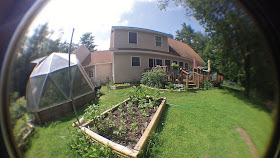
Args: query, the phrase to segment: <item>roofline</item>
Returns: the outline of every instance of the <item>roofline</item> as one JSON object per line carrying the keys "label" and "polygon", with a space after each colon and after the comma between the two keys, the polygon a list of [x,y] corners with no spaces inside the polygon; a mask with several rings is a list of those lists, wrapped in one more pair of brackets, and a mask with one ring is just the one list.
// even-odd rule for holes
{"label": "roofline", "polygon": [[82,64],[82,66],[85,68],[92,66],[99,65],[108,64],[112,64],[112,62],[108,62],[104,63],[98,63],[86,65],[83,66]]}
{"label": "roofline", "polygon": [[[142,53],[153,54],[167,56],[178,58],[184,59],[187,60],[193,61],[193,59],[180,56],[178,56],[170,54],[160,53],[161,52],[148,51],[132,50],[112,50],[112,53],[123,53],[121,52],[128,53]],[[206,63],[202,63],[199,61],[196,62],[202,65],[206,65]]]}
{"label": "roofline", "polygon": [[140,31],[144,32],[153,33],[160,35],[170,37],[168,38],[172,38],[174,37],[170,34],[165,33],[149,29],[135,27],[119,26],[112,26],[112,30],[123,30],[136,31]]}

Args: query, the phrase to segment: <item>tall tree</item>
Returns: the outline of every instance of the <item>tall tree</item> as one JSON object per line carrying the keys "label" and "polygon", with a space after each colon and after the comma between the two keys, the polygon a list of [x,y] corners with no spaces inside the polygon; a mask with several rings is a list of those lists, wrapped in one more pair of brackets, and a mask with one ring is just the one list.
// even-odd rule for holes
{"label": "tall tree", "polygon": [[34,30],[34,34],[30,37],[25,37],[18,49],[19,53],[19,54],[13,67],[12,82],[13,82],[12,87],[13,85],[12,90],[14,91],[18,91],[19,95],[20,96],[26,95],[25,94],[25,90],[27,82],[32,71],[35,65],[30,63],[31,61],[41,57],[49,55],[50,53],[59,51],[59,45],[60,41],[59,39],[55,40],[50,39],[49,35],[50,33],[48,29],[48,24],[46,23],[47,24],[40,25]]}
{"label": "tall tree", "polygon": [[175,39],[180,40],[183,42],[187,43],[190,47],[194,49],[204,60],[207,60],[207,58],[204,58],[203,51],[204,50],[206,46],[209,41],[209,39],[208,35],[203,35],[202,33],[198,32],[196,32],[189,24],[187,27],[186,23],[183,23],[182,26],[181,30],[177,30]]}
{"label": "tall tree", "polygon": [[85,44],[86,46],[89,50],[90,51],[92,52],[96,50],[94,49],[96,45],[94,45],[94,37],[91,32],[87,32],[85,33],[84,33],[80,39],[81,44]]}
{"label": "tall tree", "polygon": [[[186,7],[187,15],[195,17],[211,36],[212,42],[215,46],[217,51],[216,57],[220,59],[219,62],[219,69],[225,76],[227,78],[234,81],[240,81],[245,88],[245,95],[249,97],[249,90],[251,86],[251,74],[254,70],[250,58],[264,47],[265,47],[263,43],[259,43],[258,41],[263,41],[262,37],[253,22],[246,13],[239,5],[236,1],[230,0],[204,0],[200,1],[194,0],[171,0],[177,5],[181,5]],[[159,7],[162,9],[166,8],[170,0],[162,0],[164,1],[159,1],[160,3]]]}

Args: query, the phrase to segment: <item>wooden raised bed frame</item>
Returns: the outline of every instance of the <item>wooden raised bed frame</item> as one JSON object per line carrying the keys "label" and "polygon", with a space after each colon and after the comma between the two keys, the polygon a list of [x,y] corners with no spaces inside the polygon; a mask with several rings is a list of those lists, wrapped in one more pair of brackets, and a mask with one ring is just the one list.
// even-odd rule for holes
{"label": "wooden raised bed frame", "polygon": [[141,84],[131,84],[127,85],[123,85],[115,86],[110,86],[110,89],[113,90],[118,89],[122,89],[131,87],[135,86],[139,86]]}
{"label": "wooden raised bed frame", "polygon": [[[160,119],[164,108],[166,103],[166,98],[164,97],[156,112],[147,127],[140,139],[135,146],[134,149],[131,149],[122,145],[116,143],[92,131],[88,128],[86,127],[92,122],[91,120],[78,127],[87,134],[95,141],[102,143],[104,145],[108,144],[107,145],[120,156],[129,157],[139,157],[140,155],[139,156],[140,151],[145,151],[146,147],[150,132],[154,130],[155,130]],[[100,116],[105,115],[105,118],[108,114],[108,112],[116,110],[120,105],[128,101],[130,99],[129,98],[123,101],[123,102],[116,105],[102,113]]]}

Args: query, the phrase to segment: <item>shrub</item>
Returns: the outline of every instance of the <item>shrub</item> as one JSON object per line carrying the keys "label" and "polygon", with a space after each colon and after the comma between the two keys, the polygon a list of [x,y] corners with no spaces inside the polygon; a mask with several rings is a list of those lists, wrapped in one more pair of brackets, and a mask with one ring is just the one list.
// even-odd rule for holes
{"label": "shrub", "polygon": [[14,126],[17,120],[23,117],[26,112],[27,112],[26,105],[26,99],[25,101],[24,97],[22,97],[18,99],[13,103],[12,103],[10,107],[11,119],[12,126]]}
{"label": "shrub", "polygon": [[169,82],[166,86],[165,84],[165,88],[168,89],[174,89],[174,84],[173,84]]}
{"label": "shrub", "polygon": [[153,71],[149,71],[142,74],[142,76],[141,83],[150,87],[160,88],[164,88],[165,83],[166,75],[163,70],[155,70]]}
{"label": "shrub", "polygon": [[214,85],[210,82],[203,82],[201,83],[200,84],[200,88],[206,89],[207,90],[212,88],[213,86]]}

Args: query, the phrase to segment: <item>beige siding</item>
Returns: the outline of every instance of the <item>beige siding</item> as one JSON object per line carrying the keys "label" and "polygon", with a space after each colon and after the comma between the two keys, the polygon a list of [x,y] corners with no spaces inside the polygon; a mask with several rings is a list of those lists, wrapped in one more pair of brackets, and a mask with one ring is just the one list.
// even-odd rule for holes
{"label": "beige siding", "polygon": [[[159,54],[144,53],[140,53],[120,52],[116,52],[118,53],[114,53],[113,57],[114,63],[113,61],[114,67],[114,78],[115,78],[114,82],[117,83],[130,82],[134,80],[141,80],[141,75],[144,71],[145,69],[149,67],[149,58],[156,59],[161,59],[163,60],[163,64],[165,65],[164,60],[166,59],[170,59],[172,64],[173,59],[174,60],[178,61],[178,65],[180,61],[189,64],[189,68],[193,66],[193,62],[192,60],[188,60],[180,57],[163,55]],[[136,56],[140,57],[140,61],[141,61],[140,67],[132,67],[131,64],[131,58],[132,56]]]}
{"label": "beige siding", "polygon": [[98,78],[102,83],[106,83],[107,82],[107,78],[109,78],[111,81],[112,77],[112,63],[108,63],[110,64],[102,64],[96,65],[96,78]]}
{"label": "beige siding", "polygon": [[98,79],[103,83],[106,83],[107,82],[107,78],[108,76],[111,81],[112,79],[112,63],[107,63],[109,64],[100,64],[94,65],[87,67],[85,67],[85,72],[86,70],[87,75],[89,75],[89,71],[93,69],[94,69],[94,77]]}
{"label": "beige siding", "polygon": [[[114,48],[138,48],[155,50],[164,51],[169,51],[168,43],[167,38],[168,37],[164,36],[155,33],[151,33],[139,31],[130,31],[133,32],[137,32],[137,44],[135,44],[129,43],[128,39],[129,35],[128,30],[114,30]],[[156,46],[155,43],[155,35],[161,36],[162,38],[162,46]]]}

